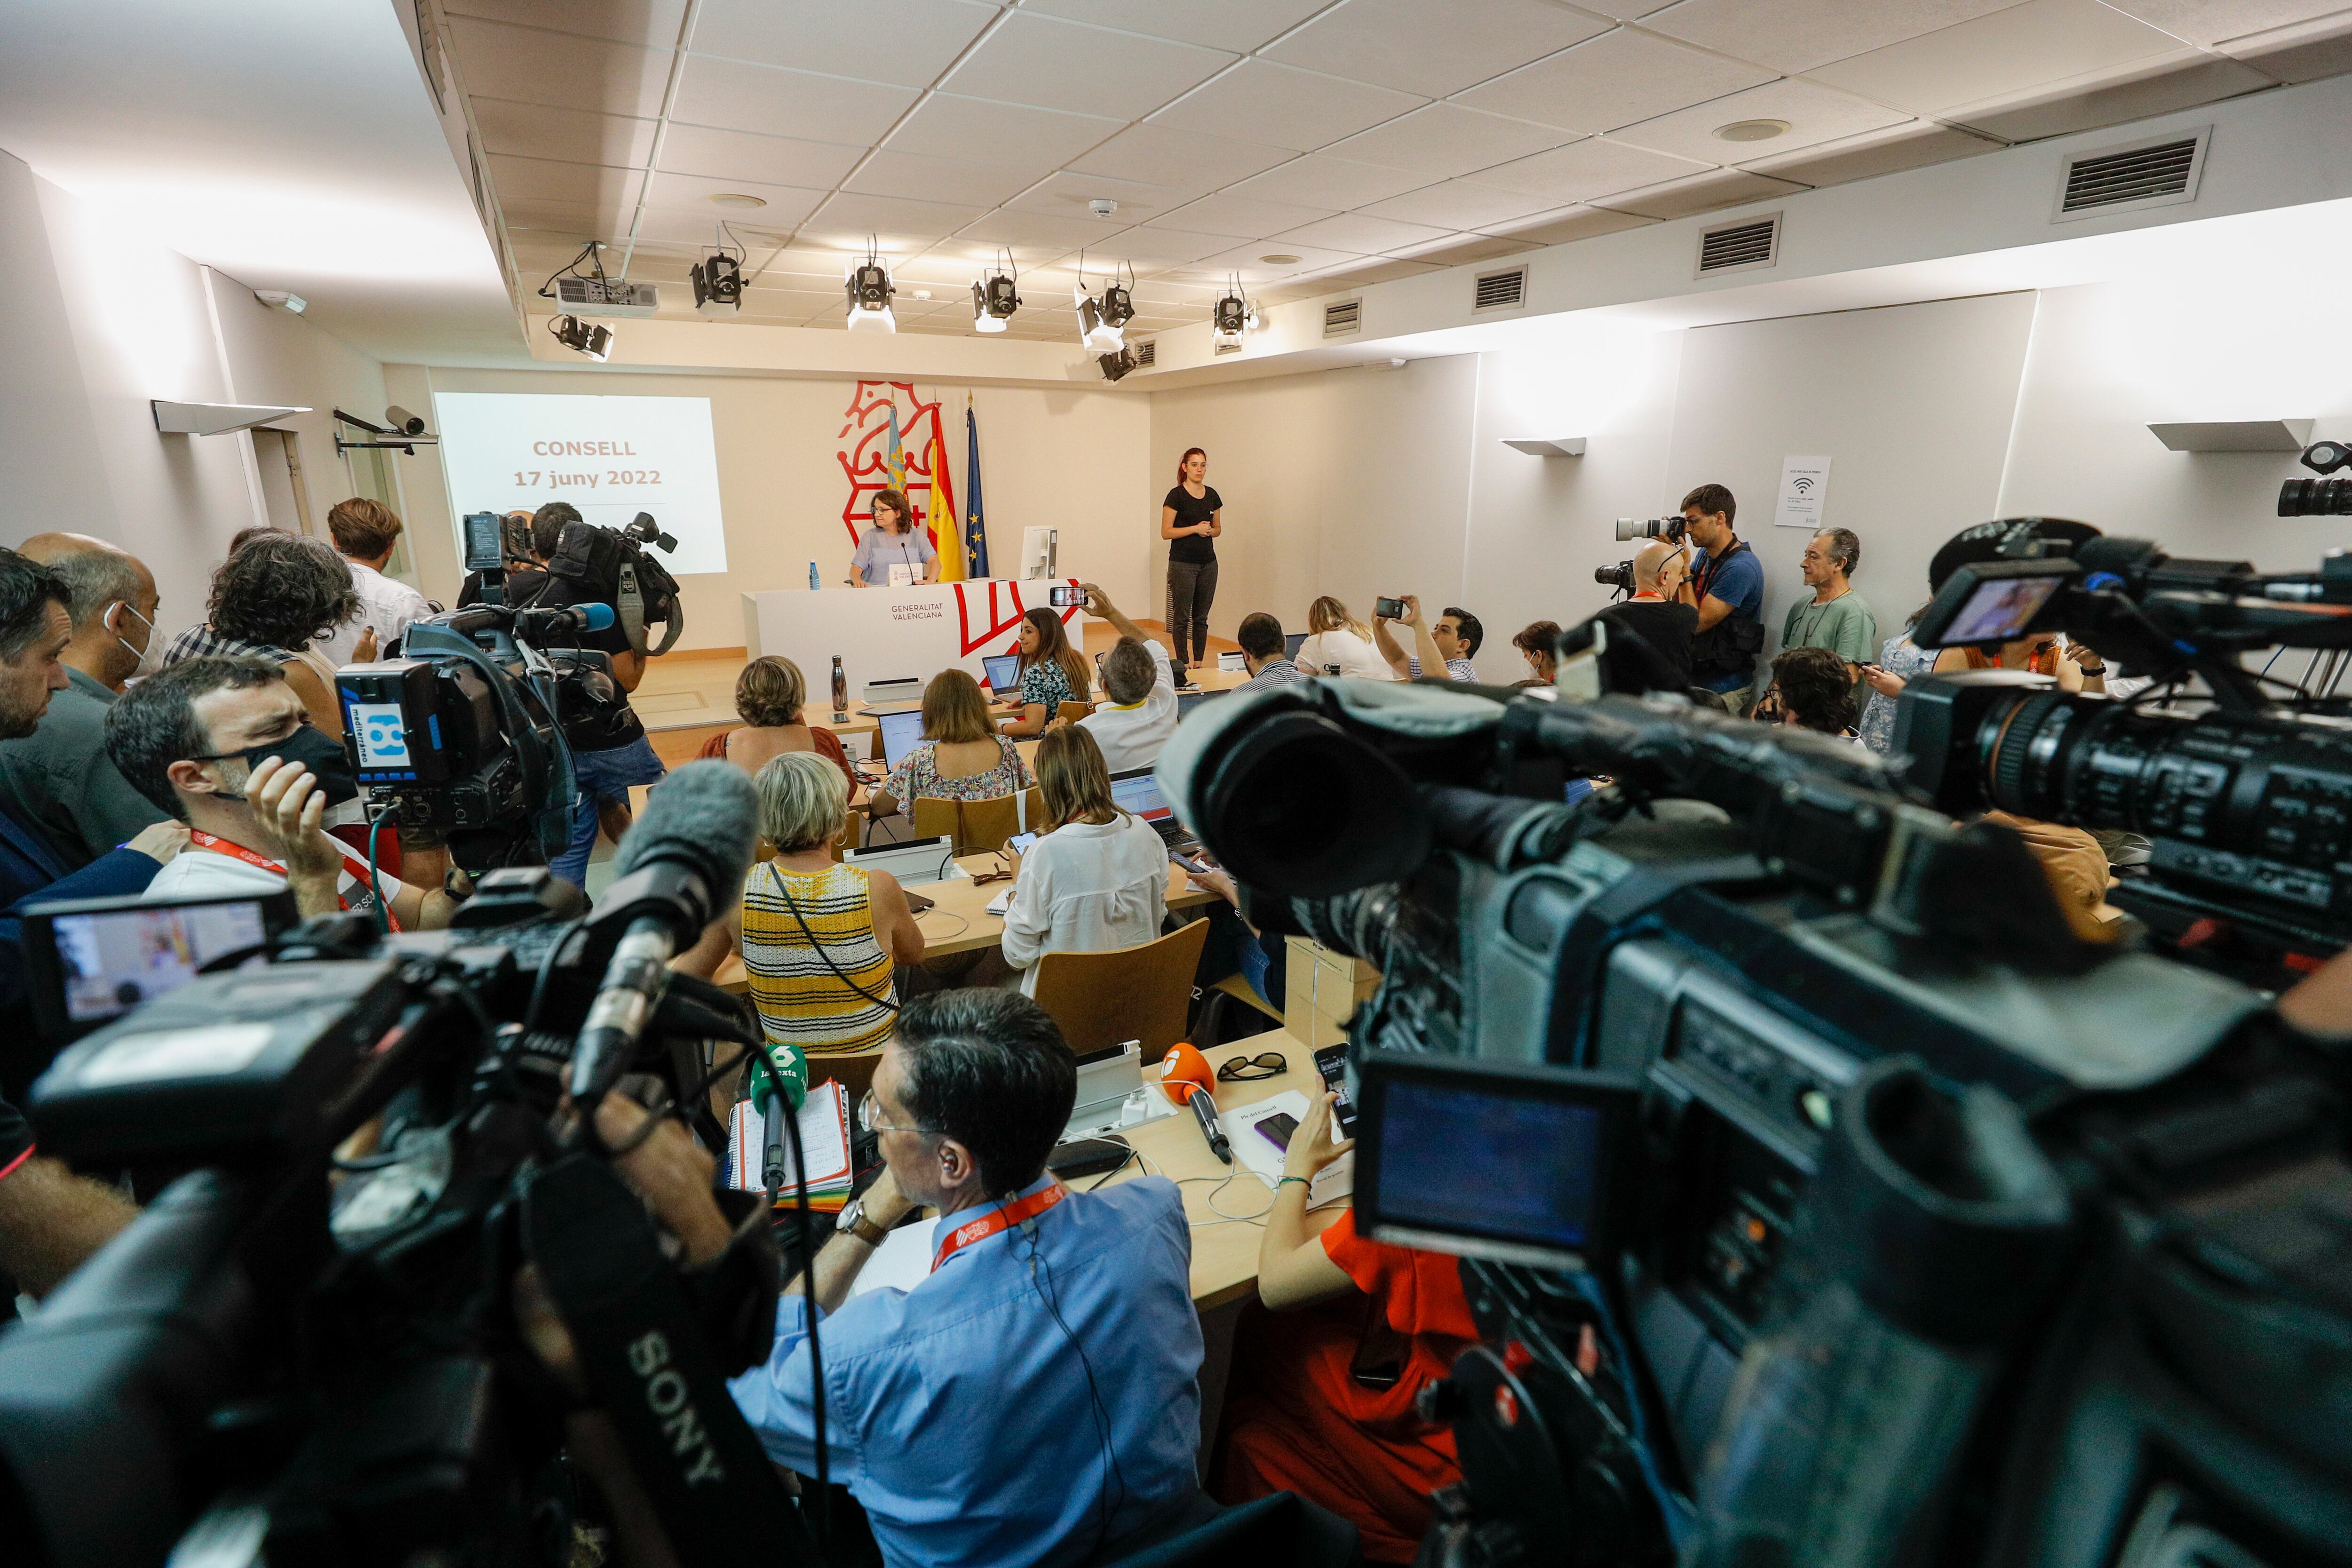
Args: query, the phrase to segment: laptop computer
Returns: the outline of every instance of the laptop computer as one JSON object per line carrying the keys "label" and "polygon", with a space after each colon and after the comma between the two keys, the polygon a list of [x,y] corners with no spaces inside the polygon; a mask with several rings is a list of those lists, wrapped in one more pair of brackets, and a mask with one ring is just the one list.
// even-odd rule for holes
{"label": "laptop computer", "polygon": [[1231,695],[1231,690],[1213,689],[1189,688],[1177,692],[1177,712],[1180,723],[1203,702]]}
{"label": "laptop computer", "polygon": [[985,682],[992,694],[1002,698],[1015,695],[1020,684],[1020,659],[1017,654],[984,656]]}
{"label": "laptop computer", "polygon": [[1286,658],[1295,660],[1308,634],[1300,632],[1286,634]]}
{"label": "laptop computer", "polygon": [[1136,769],[1111,774],[1111,796],[1116,806],[1139,817],[1150,825],[1170,848],[1188,853],[1199,848],[1198,842],[1175,816],[1151,769]]}
{"label": "laptop computer", "polygon": [[940,881],[953,874],[954,851],[952,836],[942,836],[844,851],[844,863],[868,869],[877,868],[890,871],[902,885],[914,886]]}
{"label": "laptop computer", "polygon": [[919,709],[887,712],[877,717],[877,724],[884,750],[885,765],[887,770],[895,771],[903,758],[922,741],[924,725]]}

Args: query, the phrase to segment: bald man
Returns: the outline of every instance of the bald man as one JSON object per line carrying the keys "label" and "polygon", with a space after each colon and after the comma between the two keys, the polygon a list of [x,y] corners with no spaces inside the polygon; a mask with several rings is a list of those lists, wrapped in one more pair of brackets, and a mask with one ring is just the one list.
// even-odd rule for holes
{"label": "bald man", "polygon": [[131,786],[108,757],[102,740],[106,712],[127,679],[138,671],[153,636],[158,591],[150,570],[135,557],[101,539],[76,533],[38,534],[20,547],[21,553],[51,568],[69,589],[70,639],[60,657],[69,685],[55,694],[33,734],[0,742],[0,799],[15,820],[38,826],[72,870],[100,858],[166,816]]}
{"label": "bald man", "polygon": [[1654,657],[1638,659],[1613,647],[1608,662],[1608,679],[1612,690],[1685,690],[1690,684],[1691,641],[1696,630],[1697,611],[1675,597],[1686,574],[1687,554],[1682,547],[1659,539],[1647,544],[1633,559],[1635,592],[1630,602],[1614,605],[1603,613],[1615,625],[1636,634]]}

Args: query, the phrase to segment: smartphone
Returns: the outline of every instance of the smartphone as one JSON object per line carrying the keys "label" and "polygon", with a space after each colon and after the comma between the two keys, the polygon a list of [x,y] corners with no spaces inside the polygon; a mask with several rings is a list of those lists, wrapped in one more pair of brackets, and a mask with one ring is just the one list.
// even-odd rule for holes
{"label": "smartphone", "polygon": [[1056,609],[1086,606],[1087,596],[1085,589],[1078,586],[1057,585],[1049,588],[1049,606]]}
{"label": "smartphone", "polygon": [[1075,1177],[1117,1170],[1133,1157],[1132,1147],[1122,1139],[1121,1138],[1083,1139],[1057,1144],[1049,1154],[1046,1167],[1057,1176]]}
{"label": "smartphone", "polygon": [[1336,1096],[1334,1113],[1341,1137],[1353,1137],[1356,1125],[1356,1112],[1348,1094],[1345,1079],[1348,1048],[1344,1044],[1316,1050],[1314,1059],[1318,1074],[1327,1089]]}
{"label": "smartphone", "polygon": [[1038,839],[1038,835],[1033,832],[1024,832],[1013,836],[1006,840],[1005,847],[1013,853],[1025,855],[1034,847]]}
{"label": "smartphone", "polygon": [[919,914],[934,907],[934,901],[911,889],[902,889],[911,914]]}
{"label": "smartphone", "polygon": [[1196,875],[1206,873],[1211,868],[1204,862],[1171,848],[1168,851],[1170,861]]}
{"label": "smartphone", "polygon": [[1298,1125],[1296,1118],[1285,1112],[1277,1112],[1262,1119],[1255,1123],[1255,1131],[1273,1143],[1277,1149],[1286,1152],[1288,1144]]}
{"label": "smartphone", "polygon": [[1374,600],[1373,612],[1376,618],[1391,619],[1401,619],[1406,611],[1401,599],[1381,597]]}

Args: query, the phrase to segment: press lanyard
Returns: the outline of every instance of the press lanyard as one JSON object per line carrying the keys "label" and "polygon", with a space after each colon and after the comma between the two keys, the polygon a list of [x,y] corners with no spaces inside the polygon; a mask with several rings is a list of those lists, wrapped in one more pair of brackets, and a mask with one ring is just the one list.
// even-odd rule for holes
{"label": "press lanyard", "polygon": [[1735,540],[1733,546],[1719,556],[1711,554],[1702,570],[1696,584],[1696,596],[1701,600],[1708,595],[1712,584],[1724,563],[1746,546],[1744,541]]}
{"label": "press lanyard", "polygon": [[[236,858],[280,877],[289,876],[288,867],[246,847],[199,829],[191,833],[191,843],[194,847]],[[362,878],[352,872],[351,855],[339,844],[337,847],[341,859],[341,870],[339,877],[339,907],[347,911],[352,906],[341,889],[344,884],[361,881]],[[401,929],[387,905],[384,910],[387,924],[395,931]],[[381,889],[371,889],[378,898],[381,901]]]}
{"label": "press lanyard", "polygon": [[1057,1181],[1008,1205],[1002,1205],[956,1228],[940,1243],[930,1269],[934,1273],[954,1252],[1028,1220],[1060,1203],[1069,1194]]}

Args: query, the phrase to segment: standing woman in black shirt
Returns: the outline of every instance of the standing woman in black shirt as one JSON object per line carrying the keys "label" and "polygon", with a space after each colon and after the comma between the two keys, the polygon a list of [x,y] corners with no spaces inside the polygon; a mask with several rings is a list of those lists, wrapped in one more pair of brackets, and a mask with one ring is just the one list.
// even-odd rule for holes
{"label": "standing woman in black shirt", "polygon": [[1197,666],[1205,660],[1209,611],[1214,596],[1218,568],[1213,540],[1222,533],[1222,499],[1205,482],[1206,451],[1196,447],[1187,449],[1180,461],[1178,483],[1165,495],[1160,536],[1170,542],[1167,626],[1175,656],[1180,661]]}

